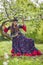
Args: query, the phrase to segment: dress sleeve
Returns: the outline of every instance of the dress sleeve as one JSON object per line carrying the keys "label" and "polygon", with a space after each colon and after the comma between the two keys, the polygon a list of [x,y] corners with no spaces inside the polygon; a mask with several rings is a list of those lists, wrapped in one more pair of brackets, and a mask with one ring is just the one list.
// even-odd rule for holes
{"label": "dress sleeve", "polygon": [[24,26],[20,25],[19,24],[19,28],[22,28]]}
{"label": "dress sleeve", "polygon": [[4,28],[4,32],[7,33],[10,28],[10,25],[7,29],[7,27]]}
{"label": "dress sleeve", "polygon": [[19,25],[19,28],[22,28],[26,33],[26,25]]}

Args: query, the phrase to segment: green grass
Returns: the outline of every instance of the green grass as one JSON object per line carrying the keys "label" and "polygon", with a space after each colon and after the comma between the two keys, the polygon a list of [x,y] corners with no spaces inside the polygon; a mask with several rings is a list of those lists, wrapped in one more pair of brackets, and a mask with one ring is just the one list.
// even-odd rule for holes
{"label": "green grass", "polygon": [[[11,58],[9,55],[9,58],[7,60],[3,57],[1,56],[4,56],[5,52],[6,53],[10,54],[11,47],[11,43],[13,42],[10,41],[1,41],[0,44],[0,65],[3,65],[3,62],[7,62],[8,60],[8,65],[43,65],[43,54],[42,56],[32,57],[17,57]],[[36,44],[36,47],[42,51],[43,53],[43,44]]]}

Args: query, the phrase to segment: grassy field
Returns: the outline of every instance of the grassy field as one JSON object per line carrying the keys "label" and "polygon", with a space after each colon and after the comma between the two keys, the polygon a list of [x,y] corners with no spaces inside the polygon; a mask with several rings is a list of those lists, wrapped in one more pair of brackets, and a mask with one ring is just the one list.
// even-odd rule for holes
{"label": "grassy field", "polygon": [[[11,47],[11,43],[13,42],[9,41],[1,41],[0,44],[0,65],[33,65],[31,64],[36,65],[43,65],[43,54],[42,56],[30,57],[17,57],[11,58],[13,57],[8,56],[7,60],[4,56],[5,53],[10,54]],[[36,44],[36,47],[42,51],[43,53],[43,44]]]}

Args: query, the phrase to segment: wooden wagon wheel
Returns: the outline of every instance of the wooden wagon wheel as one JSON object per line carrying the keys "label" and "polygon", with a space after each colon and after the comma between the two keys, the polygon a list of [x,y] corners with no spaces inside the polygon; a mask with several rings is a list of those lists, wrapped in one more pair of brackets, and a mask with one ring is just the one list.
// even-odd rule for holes
{"label": "wooden wagon wheel", "polygon": [[12,33],[9,32],[5,33],[3,28],[4,26],[4,25],[8,27],[9,27],[12,21],[13,20],[7,20],[3,22],[1,26],[2,31],[2,35],[6,38],[7,38],[11,39],[10,34]]}

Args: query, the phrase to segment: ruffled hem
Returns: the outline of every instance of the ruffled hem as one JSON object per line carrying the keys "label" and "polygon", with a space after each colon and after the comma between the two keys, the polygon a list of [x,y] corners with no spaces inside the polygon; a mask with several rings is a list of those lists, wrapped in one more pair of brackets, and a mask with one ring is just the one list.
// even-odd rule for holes
{"label": "ruffled hem", "polygon": [[14,53],[14,50],[13,49],[11,50],[12,56],[38,56],[43,54],[38,50],[35,50],[31,53],[23,53],[25,54],[18,53]]}

